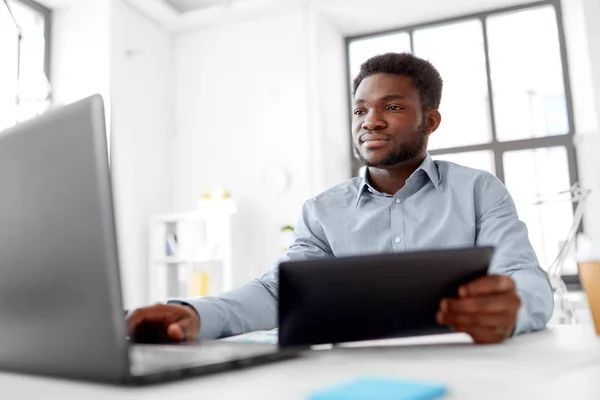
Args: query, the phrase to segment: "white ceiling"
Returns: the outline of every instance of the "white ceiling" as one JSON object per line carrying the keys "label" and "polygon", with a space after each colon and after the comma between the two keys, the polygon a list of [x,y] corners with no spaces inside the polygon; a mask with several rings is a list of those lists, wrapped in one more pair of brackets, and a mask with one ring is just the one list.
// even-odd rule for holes
{"label": "white ceiling", "polygon": [[36,0],[37,2],[50,9],[54,9],[61,8],[77,4],[77,3],[81,3],[81,1],[73,0]]}
{"label": "white ceiling", "polygon": [[181,14],[184,13],[197,10],[213,7],[222,3],[222,0],[163,0],[168,4],[177,12]]}
{"label": "white ceiling", "polygon": [[[233,21],[237,19],[268,12],[274,10],[285,9],[302,3],[307,0],[124,0],[129,4],[158,22],[167,28],[174,31],[180,31],[192,29],[199,27]],[[179,10],[195,8],[187,12],[180,12]]]}
{"label": "white ceiling", "polygon": [[[530,2],[534,0],[367,0],[201,0],[125,0],[130,4],[172,30],[179,31],[187,30],[209,25],[231,22],[253,16],[258,16],[272,12],[297,7],[309,7],[316,10],[347,36],[395,28],[418,23],[437,20],[454,16]],[[169,3],[177,3],[180,8],[190,8],[193,4],[205,6],[182,14],[178,12]]]}
{"label": "white ceiling", "polygon": [[215,7],[228,8],[234,3],[245,1],[250,1],[248,0],[164,0],[164,2],[168,3],[174,10],[181,14],[188,12],[200,10]]}
{"label": "white ceiling", "polygon": [[[390,29],[417,23],[431,21],[490,9],[525,3],[533,0],[367,0],[197,0],[124,0],[132,6],[170,30],[183,31],[210,25],[233,22],[251,17],[258,17],[265,14],[298,7],[309,7],[316,10],[347,36]],[[109,0],[36,0],[50,8],[60,8],[74,5],[81,6],[87,1],[111,1]]]}

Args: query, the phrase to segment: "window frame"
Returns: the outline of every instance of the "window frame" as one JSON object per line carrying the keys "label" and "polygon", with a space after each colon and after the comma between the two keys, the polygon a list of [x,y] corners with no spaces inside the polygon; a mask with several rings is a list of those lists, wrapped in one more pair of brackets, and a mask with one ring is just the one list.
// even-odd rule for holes
{"label": "window frame", "polygon": [[51,70],[51,53],[52,45],[51,41],[52,23],[52,10],[44,6],[33,0],[13,0],[40,13],[44,19],[44,38],[45,42],[44,57],[44,71],[50,84],[52,83],[50,74]]}
{"label": "window frame", "polygon": [[52,26],[52,10],[44,6],[33,0],[11,0],[40,13],[44,19],[44,72],[49,83],[52,84],[51,77],[51,58],[52,42],[51,38]]}
{"label": "window frame", "polygon": [[[346,77],[346,82],[352,82],[349,59],[349,46],[352,41],[362,39],[370,38],[382,35],[404,32],[409,34],[412,52],[414,48],[414,31],[419,29],[476,19],[480,21],[482,25],[487,80],[488,100],[492,139],[489,143],[437,149],[428,151],[432,156],[485,150],[493,152],[496,176],[503,182],[505,181],[503,155],[507,152],[552,147],[565,147],[569,172],[570,186],[579,181],[576,150],[574,142],[576,130],[575,126],[571,87],[563,20],[561,0],[544,0],[523,4],[467,14],[444,19],[429,21],[402,27],[352,36],[345,37]],[[490,71],[490,61],[487,24],[487,18],[494,15],[536,8],[542,6],[552,6],[555,11],[559,43],[560,60],[561,59],[567,118],[569,128],[566,134],[506,141],[498,141],[492,82]],[[570,288],[581,289],[579,275],[563,275],[563,279]],[[354,154],[354,150],[351,145],[351,160],[352,176],[356,176],[361,164]],[[351,106],[348,106],[348,116],[352,117]]]}

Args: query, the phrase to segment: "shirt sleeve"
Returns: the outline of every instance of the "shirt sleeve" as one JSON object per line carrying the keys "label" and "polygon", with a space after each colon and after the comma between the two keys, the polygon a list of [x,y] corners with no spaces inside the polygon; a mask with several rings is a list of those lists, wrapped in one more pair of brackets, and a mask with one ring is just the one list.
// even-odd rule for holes
{"label": "shirt sleeve", "polygon": [[279,263],[285,261],[314,259],[332,256],[332,252],[321,227],[314,217],[314,198],[304,204],[301,216],[296,223],[292,242],[286,253],[272,267],[259,278],[252,281],[233,290],[214,297],[202,297],[191,299],[174,299],[167,302],[173,304],[186,304],[194,307],[200,317],[200,330],[198,338],[217,338],[245,333],[250,331],[271,329],[277,327],[278,289],[277,271]]}
{"label": "shirt sleeve", "polygon": [[495,177],[490,174],[485,182],[479,190],[479,209],[483,210],[479,215],[477,222],[477,234],[476,245],[481,246],[495,246],[495,252],[490,269],[490,273],[508,275],[514,280],[522,305],[518,313],[514,334],[524,333],[544,328],[552,316],[554,305],[553,294],[549,279],[545,271],[541,269],[532,246],[529,240],[526,226],[518,217],[515,205],[506,187]]}

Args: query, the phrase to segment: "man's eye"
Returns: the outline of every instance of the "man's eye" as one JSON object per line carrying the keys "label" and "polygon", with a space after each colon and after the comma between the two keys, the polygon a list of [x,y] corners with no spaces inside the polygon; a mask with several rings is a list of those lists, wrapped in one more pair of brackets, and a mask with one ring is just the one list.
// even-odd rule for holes
{"label": "man's eye", "polygon": [[353,110],[355,111],[353,112],[355,116],[359,116],[363,115],[365,111],[361,109],[355,109],[357,110]]}
{"label": "man's eye", "polygon": [[404,107],[396,105],[391,105],[386,108],[390,111],[399,111],[404,109]]}

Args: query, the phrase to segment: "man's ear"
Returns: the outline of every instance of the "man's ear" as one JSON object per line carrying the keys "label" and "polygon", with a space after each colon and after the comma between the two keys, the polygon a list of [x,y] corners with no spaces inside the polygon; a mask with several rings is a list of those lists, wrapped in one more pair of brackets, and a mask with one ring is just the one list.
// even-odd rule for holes
{"label": "man's ear", "polygon": [[442,119],[441,114],[438,109],[431,109],[425,113],[426,123],[426,131],[427,135],[431,134],[437,130],[440,124]]}

